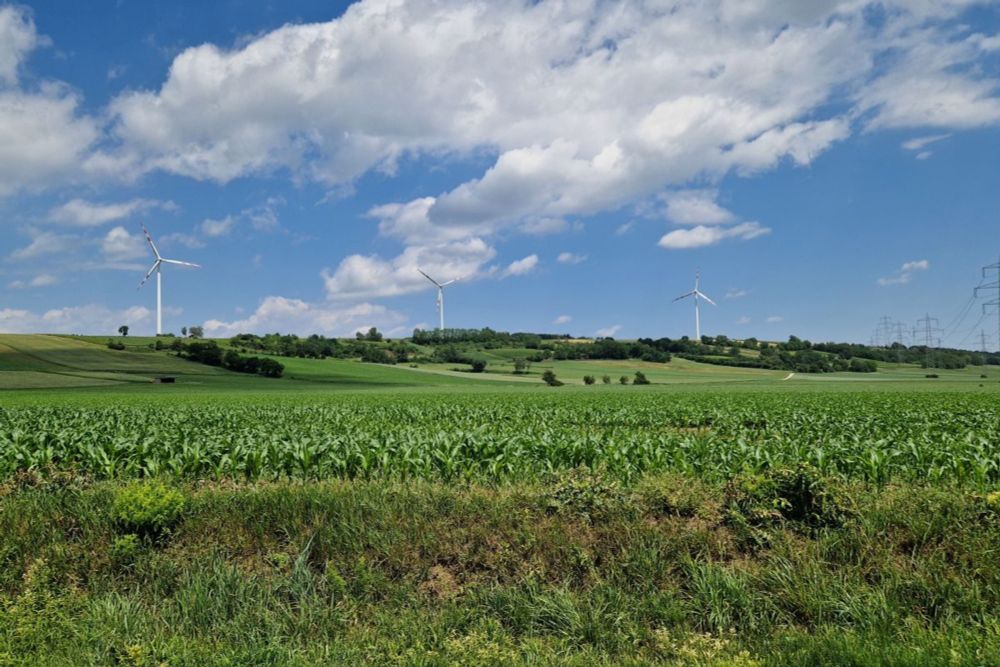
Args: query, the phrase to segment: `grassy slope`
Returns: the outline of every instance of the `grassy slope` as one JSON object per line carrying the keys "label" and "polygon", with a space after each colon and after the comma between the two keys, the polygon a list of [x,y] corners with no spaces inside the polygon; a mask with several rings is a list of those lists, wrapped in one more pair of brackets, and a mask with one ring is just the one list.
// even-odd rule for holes
{"label": "grassy slope", "polygon": [[650,478],[630,491],[578,478],[572,486],[491,488],[352,482],[242,486],[205,484],[183,488],[184,506],[170,532],[128,540],[129,528],[109,510],[126,491],[120,486],[64,478],[47,481],[24,477],[5,486],[0,504],[0,663],[15,665],[84,664],[169,665],[624,665],[667,664],[742,667],[770,665],[979,665],[1000,663],[1000,570],[990,565],[1000,544],[999,518],[993,506],[970,494],[918,487],[846,490],[856,506],[844,523],[818,529],[787,519],[748,532],[732,519],[725,488],[669,477]]}

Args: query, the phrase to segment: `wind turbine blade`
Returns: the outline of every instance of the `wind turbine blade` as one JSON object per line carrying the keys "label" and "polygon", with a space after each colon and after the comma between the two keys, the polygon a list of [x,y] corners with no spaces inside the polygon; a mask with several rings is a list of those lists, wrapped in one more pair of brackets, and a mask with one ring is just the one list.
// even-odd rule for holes
{"label": "wind turbine blade", "polygon": [[700,292],[700,291],[696,293],[700,296],[700,297],[704,299],[709,303],[714,306],[718,305],[711,299],[706,295]]}
{"label": "wind turbine blade", "polygon": [[420,269],[418,268],[418,272],[420,273],[426,278],[434,284],[440,288],[443,285],[441,285],[427,274]]}
{"label": "wind turbine blade", "polygon": [[148,244],[151,248],[157,260],[162,259],[147,229],[142,225],[143,232]]}
{"label": "wind turbine blade", "polygon": [[136,289],[141,289],[142,286],[147,282],[150,277],[157,269],[161,263],[161,259],[157,259],[154,263]]}
{"label": "wind turbine blade", "polygon": [[164,263],[174,264],[176,265],[187,266],[195,268],[202,268],[200,265],[193,263],[177,260],[167,259],[163,258],[163,259],[158,260]]}
{"label": "wind turbine blade", "polygon": [[673,299],[674,302],[687,298],[696,294],[697,293],[693,291],[691,292],[690,292]]}
{"label": "wind turbine blade", "polygon": [[441,284],[440,287],[445,287],[457,282],[458,280],[459,279],[455,279],[451,280]]}

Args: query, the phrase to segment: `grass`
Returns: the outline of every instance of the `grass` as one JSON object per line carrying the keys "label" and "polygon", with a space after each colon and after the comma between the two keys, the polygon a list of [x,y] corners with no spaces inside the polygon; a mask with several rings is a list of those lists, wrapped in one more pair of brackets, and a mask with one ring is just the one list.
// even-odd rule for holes
{"label": "grass", "polygon": [[[182,361],[130,337],[126,351],[108,351],[102,338],[2,335],[0,350],[0,665],[385,665],[954,665],[1000,664],[1000,514],[997,404],[1000,369],[927,372],[916,367],[883,365],[878,373],[813,376],[712,366],[676,359],[670,363],[557,361],[534,364],[527,378],[509,374],[523,350],[487,350],[488,373],[474,375],[451,364],[389,367],[342,360],[283,359],[287,377],[275,380],[239,375]],[[655,384],[621,387],[616,378],[640,370]],[[550,368],[568,385],[549,389],[539,379]],[[177,386],[148,384],[155,374],[177,375]],[[582,386],[583,375],[597,376],[597,386]]]}
{"label": "grass", "polygon": [[841,488],[857,508],[843,524],[815,529],[793,520],[775,520],[750,539],[730,520],[726,486],[658,475],[624,489],[584,473],[571,488],[592,492],[588,503],[552,490],[569,488],[562,477],[540,486],[479,487],[353,482],[278,483],[245,485],[197,483],[176,488],[186,501],[179,521],[157,538],[124,539],[129,529],[106,511],[124,487],[69,476],[23,477],[6,485],[0,509],[0,549],[5,565],[0,575],[0,660],[6,664],[158,664],[185,665],[357,664],[778,665],[792,664],[977,665],[1000,661],[1000,572],[990,565],[1000,544],[1000,523],[993,505],[975,493],[919,485]]}

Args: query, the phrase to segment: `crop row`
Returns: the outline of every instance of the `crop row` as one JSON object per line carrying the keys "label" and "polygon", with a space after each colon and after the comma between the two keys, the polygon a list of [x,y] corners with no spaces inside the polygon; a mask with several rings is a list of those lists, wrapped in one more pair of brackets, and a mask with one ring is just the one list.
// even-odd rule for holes
{"label": "crop row", "polygon": [[560,395],[359,395],[270,404],[259,398],[219,405],[164,404],[155,406],[29,407],[0,410],[0,477],[30,468],[71,468],[100,478],[169,475],[191,478],[411,478],[494,481],[536,479],[553,470],[580,466],[601,467],[624,480],[652,471],[682,472],[717,480],[739,472],[806,462],[831,475],[882,483],[892,480],[920,480],[988,486],[1000,481],[1000,414],[995,396],[970,394],[719,394]]}

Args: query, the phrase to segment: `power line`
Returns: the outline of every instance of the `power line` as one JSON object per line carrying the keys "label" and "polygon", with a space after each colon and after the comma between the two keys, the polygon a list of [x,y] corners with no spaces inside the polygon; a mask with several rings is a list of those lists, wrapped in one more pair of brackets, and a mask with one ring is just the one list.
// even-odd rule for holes
{"label": "power line", "polygon": [[995,308],[997,315],[997,329],[998,341],[1000,341],[1000,260],[995,264],[989,265],[982,268],[982,274],[984,279],[988,278],[994,271],[997,275],[997,280],[991,283],[986,284],[982,284],[974,290],[974,295],[978,297],[981,293],[985,294],[995,290],[997,296],[996,300],[988,301],[982,304],[982,310],[984,316],[989,313],[989,309]]}
{"label": "power line", "polygon": [[941,343],[941,338],[936,335],[942,332],[938,318],[932,318],[928,313],[925,317],[918,320],[917,325],[924,337],[924,345],[928,348],[939,347]]}

